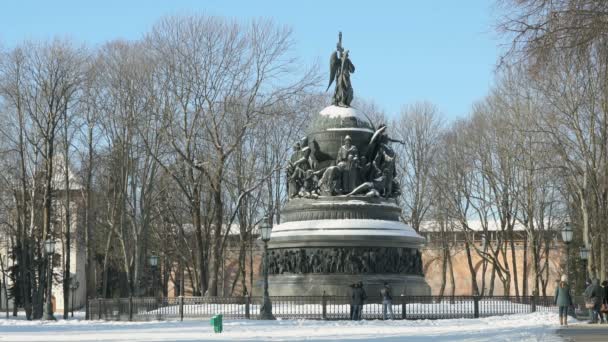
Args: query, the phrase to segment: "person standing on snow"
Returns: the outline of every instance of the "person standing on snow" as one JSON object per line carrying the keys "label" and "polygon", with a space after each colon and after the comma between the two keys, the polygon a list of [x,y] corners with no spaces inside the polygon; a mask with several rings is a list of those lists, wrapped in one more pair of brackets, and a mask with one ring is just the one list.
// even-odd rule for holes
{"label": "person standing on snow", "polygon": [[599,323],[598,316],[603,322],[603,318],[600,313],[600,308],[603,301],[603,297],[604,293],[603,289],[599,286],[599,279],[594,279],[589,287],[588,286],[584,293],[586,302],[593,304],[590,323]]}
{"label": "person standing on snow", "polygon": [[560,325],[567,326],[567,320],[568,308],[573,305],[573,303],[569,284],[567,282],[567,276],[562,274],[561,280],[556,288],[554,302],[559,308],[559,313]]}
{"label": "person standing on snow", "polygon": [[360,283],[356,283],[351,296],[353,305],[353,309],[352,320],[362,320],[362,310],[364,303],[365,299],[367,298],[362,282],[358,282]]}
{"label": "person standing on snow", "polygon": [[357,285],[356,284],[352,284],[348,286],[351,288],[350,292],[351,296],[350,311],[350,320],[355,320],[356,316],[355,303],[355,293]]}
{"label": "person standing on snow", "polygon": [[383,309],[383,319],[386,320],[387,318],[387,309],[390,314],[391,319],[394,320],[394,316],[392,308],[392,297],[391,290],[389,285],[386,281],[383,287],[380,292],[381,292],[383,303],[382,301]]}

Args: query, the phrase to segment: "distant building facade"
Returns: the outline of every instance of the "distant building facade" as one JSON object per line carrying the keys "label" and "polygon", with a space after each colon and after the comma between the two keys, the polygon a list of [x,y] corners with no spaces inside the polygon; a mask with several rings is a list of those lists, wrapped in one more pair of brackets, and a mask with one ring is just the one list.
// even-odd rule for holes
{"label": "distant building facade", "polygon": [[[432,222],[422,226],[420,234],[426,238],[427,242],[422,251],[423,266],[426,281],[430,286],[433,295],[439,295],[443,286],[443,295],[473,295],[473,285],[465,245],[465,236],[461,231],[441,232],[433,228]],[[558,236],[559,232],[545,231],[539,234],[543,245],[540,255],[540,272],[539,295],[553,295],[558,278],[564,273],[565,258],[565,247]],[[493,276],[493,264],[484,261],[474,249],[473,244],[482,251],[484,240],[482,232],[472,234],[468,233],[471,255],[471,262],[476,274],[478,291],[486,295],[505,296],[503,283],[496,271]],[[223,261],[220,268],[219,295],[238,296],[243,293],[238,261],[240,251],[238,237],[235,235],[230,237],[224,252]],[[535,276],[532,265],[532,254],[528,248],[527,233],[518,226],[513,234],[517,278],[519,294],[533,295]],[[262,280],[261,262],[262,258],[262,243],[255,240],[253,244],[247,248],[245,259],[245,283],[249,292],[255,283]],[[510,244],[504,238],[510,278],[509,295],[516,296],[515,275]],[[490,226],[486,244],[494,246],[504,233]],[[172,296],[179,295],[178,283],[169,282],[167,295]],[[447,245],[449,259],[444,283],[443,272],[444,252]],[[193,295],[187,276],[183,276],[185,295]],[[527,280],[527,287],[523,285],[525,276]],[[180,279],[179,275],[171,278]]]}
{"label": "distant building facade", "polygon": [[[421,234],[427,238],[427,244],[423,250],[423,263],[425,278],[431,287],[433,295],[438,295],[444,286],[443,295],[473,295],[473,282],[466,250],[466,242],[462,233],[454,232],[449,233],[429,232],[424,232]],[[509,292],[505,293],[505,287],[497,271],[493,270],[494,264],[483,259],[475,249],[483,250],[483,239],[478,235],[475,241],[469,241],[469,248],[471,256],[471,264],[475,272],[478,290],[480,294],[497,296],[508,295],[515,296],[518,289],[519,295],[532,295],[535,287],[535,276],[532,265],[533,256],[529,248],[525,231],[514,232],[513,251],[509,243],[506,239],[502,249],[506,252],[497,259],[502,267],[506,269],[504,259],[508,263],[509,285]],[[539,295],[550,295],[554,293],[556,284],[564,271],[565,259],[565,247],[554,232],[543,232],[543,237],[539,263]],[[495,243],[497,235],[505,234],[501,232],[491,232],[489,239]],[[449,261],[445,261],[445,248],[446,244],[448,248]],[[447,262],[445,279],[443,275],[444,262]],[[444,236],[448,240],[447,244],[440,242]],[[515,284],[515,274],[517,274],[517,290]]]}
{"label": "distant building facade", "polygon": [[[70,214],[70,231],[71,235],[70,260],[70,272],[74,282],[80,284],[75,291],[70,290],[69,298],[70,304],[67,310],[71,310],[72,306],[76,309],[83,307],[86,301],[85,263],[86,249],[84,234],[84,203],[82,187],[73,173],[69,169],[70,186],[67,190],[64,179],[65,164],[62,158],[58,157],[54,159],[55,171],[52,185],[53,189],[53,213],[52,224],[56,243],[53,264],[53,275],[52,300],[54,311],[62,314],[64,310],[63,281],[66,258],[65,249],[66,251],[65,239],[59,237],[65,237],[67,228],[66,219],[66,209]],[[5,270],[12,266],[14,261],[9,257],[11,246],[9,237],[0,229],[0,254]],[[2,278],[0,273],[0,310],[6,310],[6,299],[5,288],[13,287],[9,277]],[[69,209],[65,206],[65,201],[68,191],[70,195]],[[13,301],[9,298],[8,302],[9,310],[13,308]]]}

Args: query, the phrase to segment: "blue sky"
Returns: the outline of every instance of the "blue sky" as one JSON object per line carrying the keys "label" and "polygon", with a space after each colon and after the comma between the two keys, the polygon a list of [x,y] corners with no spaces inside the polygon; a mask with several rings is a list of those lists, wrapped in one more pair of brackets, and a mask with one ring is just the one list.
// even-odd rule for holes
{"label": "blue sky", "polygon": [[450,0],[354,1],[289,1],[151,0],[43,1],[19,0],[0,3],[0,45],[9,48],[26,39],[46,39],[56,36],[67,37],[94,45],[116,38],[135,39],[141,37],[162,15],[201,13],[243,19],[271,16],[277,23],[293,26],[298,53],[304,63],[311,64],[318,60],[322,68],[328,68],[329,55],[335,47],[338,30],[343,31],[343,44],[349,51],[357,72],[352,77],[355,96],[373,101],[392,116],[405,104],[425,100],[435,103],[447,118],[462,117],[468,113],[472,104],[484,96],[493,82],[495,65],[502,48],[493,27],[496,14],[492,0],[476,0],[454,1]]}

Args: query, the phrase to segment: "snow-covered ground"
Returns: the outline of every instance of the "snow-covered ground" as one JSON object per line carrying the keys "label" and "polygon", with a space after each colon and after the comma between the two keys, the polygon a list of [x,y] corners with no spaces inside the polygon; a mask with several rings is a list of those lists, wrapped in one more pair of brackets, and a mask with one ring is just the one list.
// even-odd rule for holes
{"label": "snow-covered ground", "polygon": [[208,320],[179,322],[175,321],[121,322],[87,321],[77,319],[53,322],[30,321],[0,318],[0,341],[195,341],[325,341],[340,340],[363,341],[472,341],[561,341],[554,333],[558,327],[556,313],[536,313],[493,317],[477,319],[461,319],[402,321],[329,321],[295,320],[262,321],[250,320],[228,320],[224,322],[224,333],[215,334]]}

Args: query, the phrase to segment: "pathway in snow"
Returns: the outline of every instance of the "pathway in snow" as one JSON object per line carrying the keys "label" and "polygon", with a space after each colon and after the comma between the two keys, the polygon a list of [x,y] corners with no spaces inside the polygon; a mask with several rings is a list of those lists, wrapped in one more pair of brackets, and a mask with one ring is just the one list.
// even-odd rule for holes
{"label": "pathway in snow", "polygon": [[558,335],[562,337],[565,341],[584,342],[591,342],[608,341],[608,325],[588,324],[585,322],[581,322],[576,324],[572,324],[565,328],[558,329]]}
{"label": "pathway in snow", "polygon": [[562,341],[555,333],[558,327],[556,315],[549,313],[536,313],[476,319],[463,319],[407,321],[361,321],[357,322],[345,321],[282,320],[276,321],[236,320],[224,322],[224,334],[214,334],[208,320],[200,321],[170,322],[109,322],[74,320],[49,322],[0,319],[0,341],[174,341],[326,341],[339,340],[362,341],[453,341]]}

